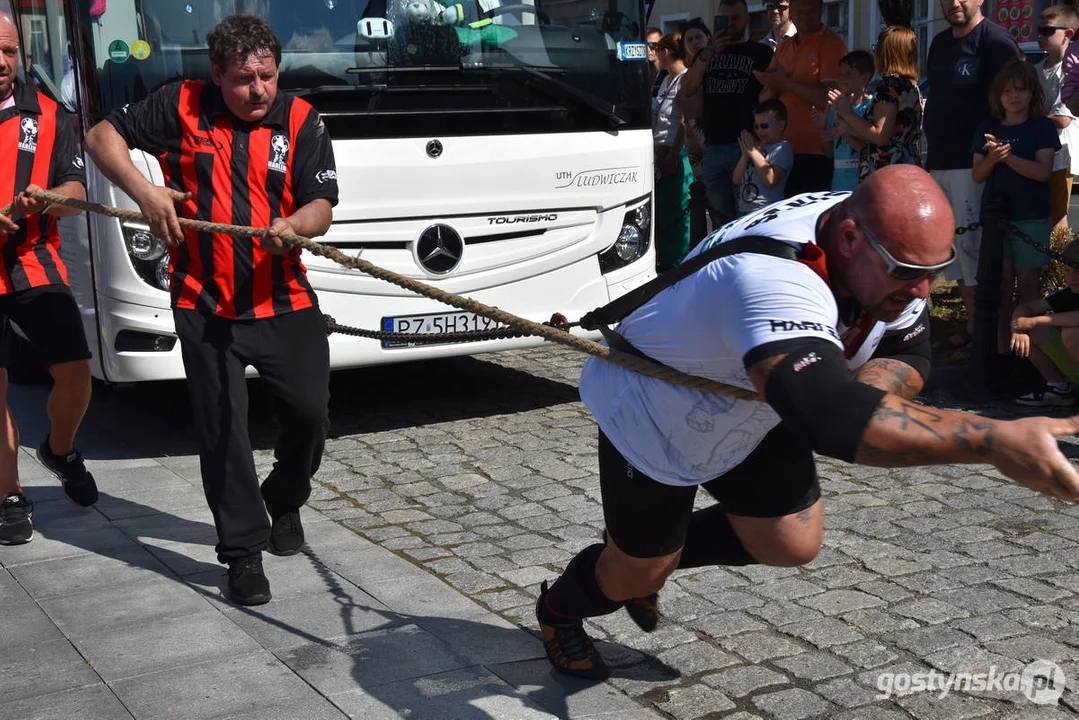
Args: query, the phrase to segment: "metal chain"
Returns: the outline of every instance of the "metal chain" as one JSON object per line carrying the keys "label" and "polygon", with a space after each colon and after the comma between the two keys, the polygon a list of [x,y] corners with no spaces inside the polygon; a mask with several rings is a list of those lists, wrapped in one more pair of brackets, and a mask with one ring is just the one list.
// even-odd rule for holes
{"label": "metal chain", "polygon": [[1004,227],[1014,236],[1024,243],[1034,248],[1047,255],[1052,259],[1070,268],[1074,268],[1079,267],[1079,263],[1073,260],[1068,259],[1060,253],[1054,250],[1046,244],[1036,241],[1013,224],[1005,222]]}
{"label": "metal chain", "polygon": [[973,222],[965,226],[960,226],[955,229],[955,235],[959,236],[969,232],[972,232],[982,227],[982,222]]}

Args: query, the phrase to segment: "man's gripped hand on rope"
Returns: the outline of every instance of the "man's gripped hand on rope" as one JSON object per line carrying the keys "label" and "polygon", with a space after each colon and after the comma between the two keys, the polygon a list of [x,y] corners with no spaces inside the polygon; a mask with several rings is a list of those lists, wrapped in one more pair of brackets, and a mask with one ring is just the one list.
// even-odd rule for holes
{"label": "man's gripped hand on rope", "polygon": [[284,254],[289,250],[291,246],[280,239],[279,235],[299,235],[287,218],[279,217],[273,220],[273,221],[260,238],[261,246],[264,251],[273,254]]}
{"label": "man's gripped hand on rope", "polygon": [[133,198],[146,218],[152,234],[163,239],[170,245],[176,246],[185,241],[178,219],[176,204],[189,200],[192,196],[190,192],[182,193],[173,189],[145,182],[141,185]]}
{"label": "man's gripped hand on rope", "polygon": [[[59,205],[55,205],[48,201],[36,198],[34,194],[42,191],[41,187],[35,184],[29,184],[23,191],[15,195],[12,204],[0,212],[0,233],[7,234],[13,234],[19,231],[20,227],[7,213],[19,212],[26,216],[47,211],[51,215],[59,217],[79,214],[80,210]],[[81,200],[85,200],[85,192],[80,182],[66,182],[50,190],[52,193]]]}

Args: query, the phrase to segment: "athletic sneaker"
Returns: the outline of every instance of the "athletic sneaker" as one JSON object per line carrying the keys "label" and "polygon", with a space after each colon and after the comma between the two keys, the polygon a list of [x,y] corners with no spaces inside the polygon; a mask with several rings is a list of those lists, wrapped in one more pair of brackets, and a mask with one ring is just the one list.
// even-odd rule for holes
{"label": "athletic sneaker", "polygon": [[300,517],[299,509],[283,512],[275,509],[263,495],[264,502],[271,519],[271,530],[268,549],[270,553],[279,556],[289,556],[299,553],[305,543],[305,536]]}
{"label": "athletic sneaker", "polygon": [[646,632],[653,632],[657,627],[660,615],[658,608],[658,593],[654,593],[645,597],[635,598],[626,601],[624,605],[627,612],[638,627]]}
{"label": "athletic sneaker", "polygon": [[564,623],[549,623],[544,620],[544,611],[548,589],[547,581],[541,583],[541,592],[536,604],[536,614],[541,633],[545,651],[550,662],[556,670],[565,674],[590,680],[601,681],[610,677],[610,670],[596,650],[592,641],[583,628],[583,621]]}
{"label": "athletic sneaker", "polygon": [[33,513],[33,504],[23,495],[19,493],[14,493],[5,497],[0,503],[0,545],[11,545],[28,543],[33,537],[32,517]]}
{"label": "athletic sneaker", "polygon": [[1015,402],[1020,405],[1034,407],[1070,407],[1079,403],[1079,399],[1074,388],[1070,386],[1067,390],[1060,390],[1050,385],[1046,385],[1038,390],[1016,398]]}
{"label": "athletic sneaker", "polygon": [[228,586],[230,597],[235,604],[248,606],[266,604],[272,599],[269,584],[263,570],[261,553],[253,555],[231,561],[228,565]]}
{"label": "athletic sneaker", "polygon": [[81,453],[75,449],[63,456],[54,454],[49,447],[49,438],[47,435],[44,441],[37,449],[36,454],[38,461],[60,479],[66,496],[77,505],[84,507],[90,507],[98,501],[98,490],[93,477],[86,469]]}

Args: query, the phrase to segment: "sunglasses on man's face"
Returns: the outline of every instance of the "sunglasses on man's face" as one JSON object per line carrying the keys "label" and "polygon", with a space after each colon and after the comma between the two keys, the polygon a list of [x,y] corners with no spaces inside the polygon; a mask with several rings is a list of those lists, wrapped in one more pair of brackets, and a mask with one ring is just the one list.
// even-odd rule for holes
{"label": "sunglasses on man's face", "polygon": [[1055,34],[1059,30],[1065,30],[1065,28],[1050,26],[1046,26],[1042,27],[1039,27],[1037,31],[1039,35],[1049,37]]}
{"label": "sunglasses on man's face", "polygon": [[780,5],[772,5],[769,10],[775,11],[780,13],[787,12],[790,6],[787,4]]}
{"label": "sunglasses on man's face", "polygon": [[648,42],[647,45],[648,49],[655,50],[659,49],[659,43],[657,42]]}
{"label": "sunglasses on man's face", "polygon": [[774,121],[759,123],[753,123],[753,130],[765,130],[778,125],[783,121]]}
{"label": "sunglasses on man's face", "polygon": [[859,229],[868,243],[886,262],[889,276],[896,280],[907,283],[911,283],[920,281],[944,270],[956,259],[956,252],[954,246],[952,248],[951,257],[945,262],[933,265],[920,265],[899,261],[886,249],[878,241],[862,224],[858,223]]}

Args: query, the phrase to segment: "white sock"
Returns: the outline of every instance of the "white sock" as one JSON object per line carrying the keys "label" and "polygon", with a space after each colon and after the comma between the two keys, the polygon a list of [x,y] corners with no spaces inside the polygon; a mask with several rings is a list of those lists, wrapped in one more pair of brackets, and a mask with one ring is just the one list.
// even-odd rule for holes
{"label": "white sock", "polygon": [[1063,382],[1052,382],[1046,383],[1051,387],[1056,390],[1063,392],[1067,392],[1071,387],[1069,382],[1065,381]]}

